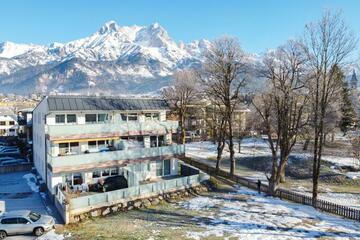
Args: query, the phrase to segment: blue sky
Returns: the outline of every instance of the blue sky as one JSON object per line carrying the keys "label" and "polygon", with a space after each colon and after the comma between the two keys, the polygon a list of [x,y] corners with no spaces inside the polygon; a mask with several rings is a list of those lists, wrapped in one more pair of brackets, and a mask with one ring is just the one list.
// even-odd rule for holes
{"label": "blue sky", "polygon": [[306,23],[319,19],[324,9],[341,10],[346,21],[358,36],[360,36],[360,0],[354,0],[247,0],[221,0],[217,1],[207,0],[185,0],[181,1],[149,0],[114,1],[106,0],[57,0],[32,0],[3,0],[0,6],[0,42],[8,40],[12,42],[46,44],[56,41],[61,43],[87,36],[96,31],[107,21],[114,20],[120,25],[148,25],[154,22],[159,22],[174,40],[187,42],[197,39],[206,38],[211,40],[224,35],[229,35],[238,37],[243,48],[248,52],[259,53],[269,48],[273,48],[283,43],[288,39],[300,35]]}

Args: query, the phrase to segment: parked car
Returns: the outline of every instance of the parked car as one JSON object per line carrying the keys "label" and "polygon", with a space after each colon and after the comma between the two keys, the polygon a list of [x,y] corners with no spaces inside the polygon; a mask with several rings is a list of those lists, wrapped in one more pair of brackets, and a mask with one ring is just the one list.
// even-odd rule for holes
{"label": "parked car", "polygon": [[0,166],[1,166],[15,165],[24,163],[28,162],[24,159],[11,159],[13,160],[8,160],[0,162]]}
{"label": "parked car", "polygon": [[19,149],[3,149],[5,150],[0,150],[0,153],[15,153],[19,154],[20,153]]}
{"label": "parked car", "polygon": [[7,157],[0,157],[0,165],[1,163],[2,162],[11,160],[15,160],[17,158],[11,157],[5,156]]}
{"label": "parked car", "polygon": [[100,182],[98,185],[98,191],[103,192],[112,191],[125,188],[129,188],[128,187],[127,179],[124,176],[120,175],[116,176],[106,178],[102,184]]}
{"label": "parked car", "polygon": [[55,225],[55,222],[53,217],[46,215],[41,215],[37,213],[27,210],[18,210],[16,211],[6,212],[0,216],[0,239],[5,239],[9,235],[25,234],[32,233],[37,236],[41,236],[46,231],[53,229]]}
{"label": "parked car", "polygon": [[19,149],[17,147],[9,146],[0,146],[0,151],[8,149]]}

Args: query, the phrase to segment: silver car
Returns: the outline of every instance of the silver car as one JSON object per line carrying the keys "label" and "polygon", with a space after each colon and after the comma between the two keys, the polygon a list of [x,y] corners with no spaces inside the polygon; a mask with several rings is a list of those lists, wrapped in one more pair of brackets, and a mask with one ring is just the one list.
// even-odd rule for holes
{"label": "silver car", "polygon": [[53,217],[46,215],[41,215],[37,213],[27,210],[20,210],[16,211],[6,212],[2,215],[0,215],[0,239],[5,239],[7,235],[25,234],[32,233],[37,236],[40,236],[46,231],[53,229],[55,225],[55,222]]}

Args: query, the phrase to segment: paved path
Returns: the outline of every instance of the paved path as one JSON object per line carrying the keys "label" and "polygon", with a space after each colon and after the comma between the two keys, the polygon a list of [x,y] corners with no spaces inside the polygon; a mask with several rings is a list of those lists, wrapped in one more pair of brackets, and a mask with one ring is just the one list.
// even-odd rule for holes
{"label": "paved path", "polygon": [[[61,223],[61,219],[55,208],[48,198],[45,193],[40,193],[35,183],[35,180],[29,172],[17,172],[13,173],[0,174],[0,201],[5,201],[6,211],[19,210],[31,210],[39,213],[53,216],[56,219],[57,223]],[[37,239],[31,235],[13,236],[6,239],[13,240],[28,240]],[[28,176],[28,181],[24,176]]]}

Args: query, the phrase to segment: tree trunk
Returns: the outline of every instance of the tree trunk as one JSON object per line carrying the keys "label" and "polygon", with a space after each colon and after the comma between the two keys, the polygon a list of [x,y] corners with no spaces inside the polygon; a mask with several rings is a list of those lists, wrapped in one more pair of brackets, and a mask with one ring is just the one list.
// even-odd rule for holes
{"label": "tree trunk", "polygon": [[220,163],[222,156],[223,150],[225,145],[225,141],[223,140],[222,140],[218,142],[217,150],[217,154],[216,169],[216,173],[219,173],[220,167]]}
{"label": "tree trunk", "polygon": [[285,183],[286,181],[286,176],[285,171],[286,173],[285,169],[286,170],[285,166],[281,171],[280,174],[280,183]]}
{"label": "tree trunk", "polygon": [[229,127],[229,143],[230,159],[230,175],[233,176],[234,176],[235,172],[235,166],[234,149],[233,136],[233,132],[231,124],[231,118],[229,118],[229,123],[228,121]]}
{"label": "tree trunk", "polygon": [[184,114],[181,114],[181,120],[180,124],[181,130],[181,143],[184,144],[186,143],[186,137],[185,122],[185,118]]}
{"label": "tree trunk", "polygon": [[241,140],[243,139],[239,137],[238,148],[238,153],[241,153]]}
{"label": "tree trunk", "polygon": [[307,151],[310,141],[310,138],[307,138],[304,143],[303,147],[303,151]]}

